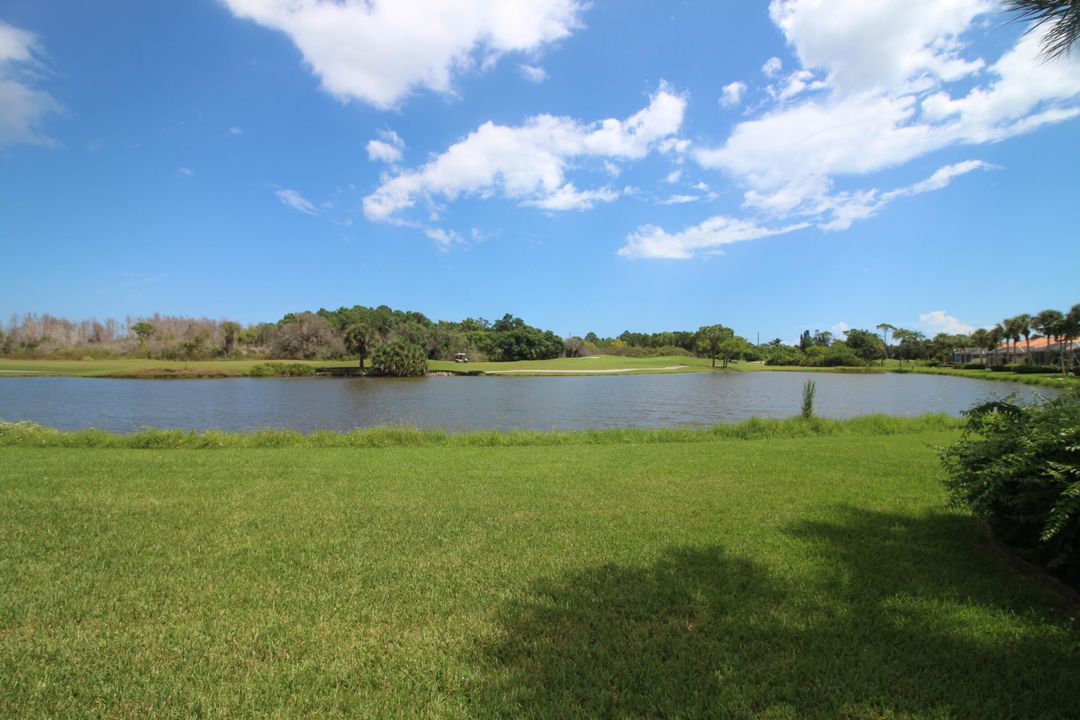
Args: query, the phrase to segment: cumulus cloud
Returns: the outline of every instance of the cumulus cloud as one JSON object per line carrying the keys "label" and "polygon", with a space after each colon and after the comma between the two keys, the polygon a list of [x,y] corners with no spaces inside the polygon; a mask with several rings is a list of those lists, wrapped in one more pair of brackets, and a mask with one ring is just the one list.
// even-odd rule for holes
{"label": "cumulus cloud", "polygon": [[747,88],[746,84],[740,81],[735,81],[723,86],[720,101],[721,105],[729,108],[738,106],[741,102],[744,94]]}
{"label": "cumulus cloud", "polygon": [[748,220],[719,215],[674,234],[654,225],[641,226],[627,237],[626,243],[617,253],[622,256],[637,259],[689,259],[704,250],[709,254],[717,254],[720,247],[734,243],[758,239],[787,233],[806,227],[807,223],[799,223],[773,228],[765,227]]}
{"label": "cumulus cloud", "polygon": [[762,66],[761,70],[764,75],[771,78],[778,75],[783,65],[781,59],[775,56],[769,58]]}
{"label": "cumulus cloud", "polygon": [[698,148],[692,155],[704,167],[723,171],[744,189],[743,208],[777,223],[798,217],[828,230],[846,229],[859,220],[871,217],[895,198],[944,188],[953,178],[988,166],[976,159],[944,167],[921,183],[887,192],[874,187],[843,191],[835,190],[838,179],[869,176],[944,148],[993,142],[1080,115],[1080,54],[1045,62],[1040,56],[1041,29],[1023,35],[995,61],[971,55],[970,39],[996,5],[988,0],[884,0],[872,3],[861,0],[771,0],[770,15],[783,32],[801,66],[782,77],[782,63],[772,57],[762,71],[777,82],[767,88],[774,101],[755,118],[738,123],[721,146]]}
{"label": "cumulus cloud", "polygon": [[901,90],[931,79],[955,80],[975,72],[982,66],[982,59],[964,60],[961,36],[971,29],[976,18],[996,9],[992,0],[880,0],[874,3],[857,0],[771,0],[769,13],[792,46],[803,68],[824,70],[830,86],[845,94],[873,90]]}
{"label": "cumulus cloud", "polygon": [[506,197],[527,205],[549,210],[585,209],[599,202],[610,202],[624,192],[606,188],[579,189],[565,177],[572,161],[592,158],[598,162],[640,160],[680,130],[687,100],[663,83],[645,108],[623,120],[611,118],[588,125],[572,118],[544,115],[530,117],[521,126],[504,126],[489,121],[421,166],[384,177],[382,184],[362,201],[366,218],[377,221],[392,221],[422,200],[432,205],[436,199],[453,201],[463,196]]}
{"label": "cumulus cloud", "polygon": [[523,77],[533,83],[542,83],[548,78],[546,71],[542,67],[524,64],[519,65],[519,69]]}
{"label": "cumulus cloud", "polygon": [[285,33],[298,48],[326,91],[342,99],[357,99],[383,109],[395,106],[416,87],[451,93],[455,74],[491,64],[509,52],[533,53],[571,34],[580,24],[584,6],[576,0],[367,0],[222,0],[234,15]]}
{"label": "cumulus cloud", "polygon": [[926,313],[920,314],[918,325],[927,335],[932,336],[939,333],[954,334],[971,334],[977,327],[964,322],[942,310],[936,310]]}
{"label": "cumulus cloud", "polygon": [[366,149],[370,160],[387,163],[397,163],[402,159],[405,146],[403,139],[393,130],[382,130],[378,132],[378,137],[367,142]]}
{"label": "cumulus cloud", "polygon": [[300,212],[311,215],[318,215],[320,212],[316,205],[304,197],[302,194],[295,190],[286,188],[286,189],[277,190],[275,194],[284,205]]}
{"label": "cumulus cloud", "polygon": [[0,21],[0,148],[17,143],[26,143],[52,146],[56,141],[43,133],[41,126],[48,115],[59,110],[59,104],[46,92],[34,87],[38,77],[41,66],[36,57],[42,50],[34,34]]}

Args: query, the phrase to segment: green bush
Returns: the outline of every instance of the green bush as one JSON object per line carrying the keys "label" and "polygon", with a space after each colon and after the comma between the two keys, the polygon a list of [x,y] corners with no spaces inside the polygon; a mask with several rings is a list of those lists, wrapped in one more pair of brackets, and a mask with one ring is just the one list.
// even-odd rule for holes
{"label": "green bush", "polygon": [[980,361],[981,362],[972,362],[966,363],[960,366],[962,370],[983,370],[987,368],[986,364]]}
{"label": "green bush", "polygon": [[316,368],[310,365],[299,363],[268,362],[253,366],[250,370],[248,374],[253,377],[281,377],[312,376],[316,374]]}
{"label": "green bush", "polygon": [[425,352],[418,346],[399,339],[395,339],[381,345],[372,356],[372,368],[379,374],[399,377],[422,376],[427,373],[427,363]]}
{"label": "green bush", "polygon": [[1073,390],[1040,404],[1019,405],[1006,401],[992,401],[978,405],[966,412],[966,423],[962,439],[941,452],[948,475],[946,482],[953,504],[969,507],[974,513],[987,519],[995,535],[1033,561],[1042,564],[1072,583],[1080,581],[1080,391]]}
{"label": "green bush", "polygon": [[1061,371],[1059,366],[1049,365],[1020,364],[1009,366],[1013,372],[1021,374],[1060,374]]}

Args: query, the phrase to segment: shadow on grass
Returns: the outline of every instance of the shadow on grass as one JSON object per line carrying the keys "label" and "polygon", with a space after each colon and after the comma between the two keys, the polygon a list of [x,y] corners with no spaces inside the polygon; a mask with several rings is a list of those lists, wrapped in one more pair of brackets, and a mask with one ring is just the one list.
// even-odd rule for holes
{"label": "shadow on grass", "polygon": [[506,716],[573,717],[1040,717],[1075,717],[1080,704],[1073,685],[1080,674],[1080,636],[1067,620],[1029,610],[1040,598],[1019,586],[984,550],[970,519],[944,514],[918,518],[840,508],[831,522],[804,522],[788,529],[793,564],[810,563],[784,580],[762,566],[714,547],[672,549],[652,565],[637,567],[606,565],[533,587],[528,600],[505,607],[503,641],[485,649],[486,674],[499,679],[481,691],[484,708]]}

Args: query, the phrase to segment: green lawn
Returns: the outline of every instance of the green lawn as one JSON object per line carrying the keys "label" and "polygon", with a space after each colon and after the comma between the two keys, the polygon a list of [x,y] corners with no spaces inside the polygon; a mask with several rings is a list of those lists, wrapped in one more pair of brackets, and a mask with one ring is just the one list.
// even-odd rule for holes
{"label": "green lawn", "polygon": [[[17,360],[0,358],[0,377],[45,375],[60,376],[155,378],[240,377],[248,375],[255,366],[274,361],[264,359],[199,361],[171,361],[140,359],[80,360]],[[636,358],[616,356],[595,356],[584,358],[560,358],[548,360],[508,362],[477,362],[462,364],[446,361],[429,361],[429,370],[447,372],[477,372],[514,375],[563,375],[600,373],[605,374],[615,369],[621,374],[700,372],[712,370],[709,359],[684,356],[665,356],[649,358]],[[1080,377],[1062,378],[1056,375],[1036,375],[978,370],[958,370],[909,365],[910,372],[947,375],[1056,387],[1064,387],[1080,384]],[[729,370],[745,371],[873,373],[899,370],[894,360],[887,366],[823,368],[791,366],[765,366],[761,363],[739,362],[730,364]],[[318,367],[353,367],[357,360],[327,361],[302,361],[284,360],[279,362],[302,364]]]}
{"label": "green lawn", "polygon": [[[0,358],[0,377],[26,375],[109,377],[237,377],[246,376],[254,366],[274,361],[263,359],[240,360],[174,361],[143,359],[76,360],[17,360]],[[630,368],[635,372],[679,372],[709,370],[710,362],[706,359],[681,356],[649,358],[630,358],[611,356],[601,356],[594,358],[562,358],[540,361],[455,363],[451,361],[429,361],[429,369],[433,371],[477,372],[510,372],[514,374],[529,374],[524,371],[558,371],[562,374],[587,374],[593,371]],[[298,363],[321,367],[356,366],[357,360],[331,361],[303,361],[285,360],[277,362]],[[688,366],[673,370],[661,370],[673,366]]]}
{"label": "green lawn", "polygon": [[561,374],[587,374],[598,371],[619,370],[628,369],[634,372],[693,372],[710,370],[710,361],[706,358],[700,358],[685,356],[665,356],[646,358],[637,358],[607,355],[580,358],[560,358],[545,360],[502,362],[473,362],[466,364],[442,361],[429,361],[429,370],[476,371],[500,373],[527,374],[532,370],[541,375],[556,370]]}
{"label": "green lawn", "polygon": [[0,454],[0,717],[614,717],[903,718],[1076,717],[1080,632],[1065,602],[996,553],[979,521],[946,509],[934,447],[958,436],[940,420],[847,425],[849,433],[802,437],[764,439],[632,442],[640,434],[564,436],[568,444],[483,447],[485,441],[374,448],[130,449],[3,446]]}

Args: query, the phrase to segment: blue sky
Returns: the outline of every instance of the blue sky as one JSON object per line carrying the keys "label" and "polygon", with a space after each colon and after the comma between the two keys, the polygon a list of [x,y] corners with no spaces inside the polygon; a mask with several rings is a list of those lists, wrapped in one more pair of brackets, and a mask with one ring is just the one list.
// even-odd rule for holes
{"label": "blue sky", "polygon": [[1037,56],[1039,41],[987,0],[784,0],[716,3],[430,0],[361,3],[325,0],[193,0],[182,2],[8,0],[0,6],[0,314],[46,312],[78,319],[155,313],[264,321],[297,310],[360,304],[419,310],[438,320],[513,314],[563,335],[690,328],[720,322],[749,337],[794,339],[800,331],[891,324],[934,332],[966,330],[1022,312],[1067,308],[1078,301],[1075,211],[1080,162],[1080,54],[1046,63]]}

